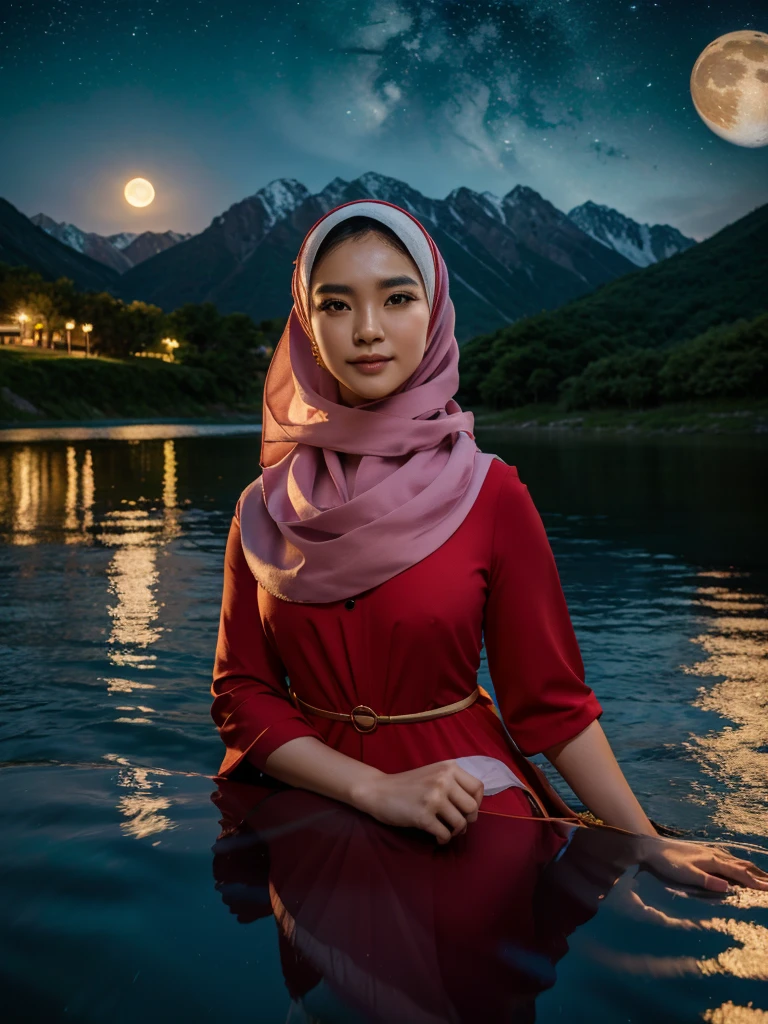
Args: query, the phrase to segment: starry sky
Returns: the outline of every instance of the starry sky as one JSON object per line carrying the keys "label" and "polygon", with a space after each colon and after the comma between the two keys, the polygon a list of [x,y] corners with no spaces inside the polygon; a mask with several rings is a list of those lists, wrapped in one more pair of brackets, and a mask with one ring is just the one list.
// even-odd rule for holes
{"label": "starry sky", "polygon": [[[702,49],[721,34],[742,29],[768,30],[768,13],[762,0],[656,0],[293,0],[212,3],[208,0],[6,0],[0,13],[0,103],[4,124],[4,155],[0,165],[0,194],[28,215],[42,212],[90,231],[201,230],[221,211],[279,177],[294,177],[315,193],[337,175],[349,180],[370,170],[400,179],[429,196],[442,197],[459,185],[503,195],[520,182],[533,188],[564,211],[589,199],[609,205],[644,223],[670,223],[699,241],[768,200],[768,148],[740,148],[712,134],[695,112],[688,88],[692,66]],[[143,211],[127,206],[121,190],[134,175],[152,180],[158,197]]]}

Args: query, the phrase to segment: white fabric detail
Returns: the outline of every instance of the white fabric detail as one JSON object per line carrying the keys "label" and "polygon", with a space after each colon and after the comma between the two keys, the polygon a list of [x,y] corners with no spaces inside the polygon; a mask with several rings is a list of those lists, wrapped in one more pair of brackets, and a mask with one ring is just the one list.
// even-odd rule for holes
{"label": "white fabric detail", "polygon": [[[466,771],[483,782],[484,788],[484,796],[494,795],[508,788],[516,786],[530,793],[530,789],[518,778],[506,764],[498,759],[483,755],[474,755],[455,758],[456,763]],[[561,858],[570,844],[576,832],[581,826],[562,820],[556,820],[549,823],[566,841],[552,860],[556,861]]]}
{"label": "white fabric detail", "polygon": [[492,757],[483,755],[462,756],[455,759],[456,763],[467,772],[483,782],[484,788],[484,796],[494,795],[508,788],[517,786],[525,790],[529,789],[503,761]]}
{"label": "white fabric detail", "polygon": [[309,295],[309,280],[316,253],[321,243],[330,230],[338,223],[353,216],[368,216],[387,224],[406,245],[421,274],[427,294],[430,311],[433,307],[435,287],[435,268],[431,249],[421,228],[409,217],[399,210],[381,203],[362,201],[349,206],[344,206],[326,216],[316,228],[306,243],[301,269],[304,279],[304,287]]}

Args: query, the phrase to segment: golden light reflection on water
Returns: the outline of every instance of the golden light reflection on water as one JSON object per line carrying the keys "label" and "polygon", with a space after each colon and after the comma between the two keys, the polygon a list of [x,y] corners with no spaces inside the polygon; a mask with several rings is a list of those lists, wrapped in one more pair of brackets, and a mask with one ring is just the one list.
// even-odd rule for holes
{"label": "golden light reflection on water", "polygon": [[[155,670],[158,656],[151,650],[164,632],[157,595],[160,582],[158,551],[181,533],[181,509],[178,496],[178,467],[175,441],[166,439],[162,444],[162,494],[155,497],[129,497],[137,482],[151,479],[157,467],[158,445],[142,445],[133,437],[127,443],[138,446],[126,462],[125,476],[127,496],[115,495],[114,487],[98,489],[97,465],[92,448],[68,444],[57,449],[30,444],[13,449],[0,460],[0,474],[7,486],[0,488],[0,514],[5,542],[22,546],[53,542],[71,545],[102,546],[112,551],[106,570],[105,608],[111,624],[106,643],[106,657],[119,673],[102,679],[109,697],[124,701],[114,707],[115,723],[133,728],[153,725],[158,712],[148,704],[125,704],[126,694],[157,689],[153,683],[134,680],[130,675]],[[126,835],[141,838],[175,827],[167,812],[173,801],[155,791],[163,785],[156,770],[133,768],[119,755],[105,755],[120,765],[118,785],[123,791],[116,806],[124,820],[121,826]],[[109,463],[109,484],[115,480],[114,463]]]}
{"label": "golden light reflection on water", "polygon": [[702,677],[725,676],[724,680],[700,688],[695,706],[722,716],[728,723],[703,735],[695,735],[683,744],[699,761],[706,775],[716,780],[719,785],[710,787],[706,795],[715,804],[711,819],[718,826],[746,834],[768,836],[768,679],[768,617],[752,614],[768,611],[768,598],[763,595],[740,593],[737,588],[741,573],[701,573],[702,578],[717,578],[724,582],[720,585],[702,585],[695,590],[697,604],[718,614],[707,619],[707,630],[691,639],[708,657],[690,666],[682,666],[684,672]]}
{"label": "golden light reflection on water", "polygon": [[[113,625],[106,645],[112,665],[144,670],[153,668],[157,657],[148,650],[162,634],[156,595],[159,582],[158,551],[181,532],[176,447],[174,440],[164,440],[162,448],[162,494],[153,499],[123,497],[118,508],[107,509],[98,515],[96,472],[92,449],[78,450],[74,443],[55,451],[31,443],[13,450],[2,462],[7,485],[3,490],[0,507],[6,538],[11,544],[30,545],[62,539],[67,544],[101,545],[115,550],[105,573],[112,602],[105,603]],[[158,446],[139,446],[125,472],[128,494],[137,474],[143,481],[157,465]],[[129,692],[151,684],[134,683],[126,679],[107,679],[109,692]],[[156,515],[155,503],[162,504],[161,516]]]}
{"label": "golden light reflection on water", "polygon": [[117,678],[110,678],[105,680],[107,684],[108,693],[130,693],[139,690],[154,690],[156,685],[149,683]]}
{"label": "golden light reflection on water", "polygon": [[175,823],[166,815],[162,813],[171,807],[172,803],[170,798],[156,794],[154,791],[165,785],[160,778],[172,774],[158,769],[149,769],[133,767],[125,759],[113,754],[107,754],[105,759],[121,766],[118,772],[117,785],[130,791],[119,798],[117,807],[126,820],[121,823],[121,830],[124,834],[141,839],[176,827]]}
{"label": "golden light reflection on water", "polygon": [[163,499],[164,507],[168,510],[176,507],[177,503],[177,467],[174,442],[171,440],[164,441],[164,464],[163,487]]}
{"label": "golden light reflection on water", "polygon": [[714,956],[698,958],[694,956],[656,956],[648,954],[630,954],[595,946],[592,951],[596,959],[617,970],[636,975],[647,975],[651,977],[681,977],[687,975],[697,975],[702,977],[725,976],[746,980],[768,981],[768,929],[753,922],[731,918],[718,917],[707,920],[675,922],[668,917],[664,925],[688,928],[720,934],[734,940],[734,944],[729,946]]}
{"label": "golden light reflection on water", "polygon": [[59,526],[65,543],[90,543],[89,529],[93,524],[93,510],[95,489],[93,459],[90,449],[83,450],[79,459],[76,449],[70,445],[65,449],[63,464],[59,453],[31,446],[14,451],[6,466],[7,485],[5,500],[0,506],[4,520],[10,524],[9,534],[5,539],[12,544],[24,546],[33,545],[41,541],[53,513],[54,519],[60,518]]}
{"label": "golden light reflection on water", "polygon": [[82,499],[81,503],[83,512],[82,525],[83,532],[87,534],[93,524],[93,510],[95,491],[95,487],[92,452],[89,448],[84,453],[81,476]]}
{"label": "golden light reflection on water", "polygon": [[[704,776],[705,803],[712,808],[712,822],[726,831],[756,836],[768,836],[768,632],[768,598],[762,594],[741,590],[746,574],[735,572],[701,572],[694,596],[697,606],[706,611],[701,620],[705,628],[691,639],[706,655],[694,664],[681,666],[682,671],[709,681],[699,689],[694,705],[725,720],[702,735],[693,735],[684,744],[699,762]],[[593,945],[593,956],[614,970],[656,978],[695,976],[703,978],[725,977],[746,981],[768,981],[768,927],[743,918],[744,910],[756,911],[768,907],[768,892],[737,886],[719,905],[735,914],[700,920],[678,917],[643,903],[637,893],[627,893],[623,910],[628,916],[660,927],[723,936],[725,948],[711,956],[631,954]],[[702,1012],[701,1019],[717,1024],[768,1024],[768,1012],[758,1007],[724,1002],[719,1007]],[[750,853],[734,849],[737,856],[751,857]]]}
{"label": "golden light reflection on water", "polygon": [[68,446],[66,450],[66,484],[64,529],[66,533],[66,539],[69,543],[78,527],[77,516],[77,496],[78,492],[77,479],[77,460],[76,449],[72,446]]}
{"label": "golden light reflection on water", "polygon": [[12,534],[17,538],[16,543],[25,544],[32,544],[36,542],[34,530],[39,514],[43,476],[43,465],[36,467],[30,448],[14,452],[10,467],[10,487],[8,498],[12,511]]}
{"label": "golden light reflection on water", "polygon": [[158,609],[153,590],[159,577],[156,567],[156,552],[154,547],[129,547],[115,551],[107,571],[110,581],[110,589],[117,599],[116,604],[107,607],[113,623],[108,643],[113,647],[108,653],[109,660],[116,665],[134,664],[137,668],[149,668],[156,656],[143,653],[145,649],[156,641],[162,631],[162,627],[152,625],[158,617]]}
{"label": "golden light reflection on water", "polygon": [[[9,449],[0,448],[0,528],[4,543],[26,546],[47,542],[74,544],[92,544],[97,540],[104,540],[103,531],[119,524],[120,512],[98,514],[96,467],[91,447],[79,448],[71,444],[55,449],[32,444]],[[156,498],[124,499],[122,504],[129,508],[154,505],[159,497],[162,502],[162,519],[144,514],[153,542],[165,542],[178,534],[181,511],[178,495],[178,479],[176,445],[173,440],[164,440],[162,447],[162,494]],[[126,483],[132,485],[139,469],[142,477],[155,468],[158,448],[148,449],[131,440],[129,446],[137,446],[138,456],[126,469]],[[104,484],[102,491],[110,500],[114,499],[113,489]],[[129,543],[129,538],[116,536],[113,543]],[[109,463],[110,480],[114,475],[114,465]],[[132,531],[135,524],[126,524]]]}
{"label": "golden light reflection on water", "polygon": [[[113,623],[107,642],[107,657],[117,668],[147,671],[155,668],[157,656],[148,650],[160,637],[165,628],[159,624],[160,608],[156,596],[160,575],[157,562],[158,550],[181,532],[177,495],[177,465],[174,441],[163,442],[163,516],[160,522],[141,508],[129,507],[108,512],[102,519],[103,531],[96,536],[103,544],[117,548],[107,568],[110,591],[117,601],[107,608]],[[148,770],[126,767],[119,774],[118,784],[132,791],[119,799],[118,809],[126,819],[122,826],[123,832],[136,838],[143,838],[176,826],[163,812],[172,807],[170,798],[150,793],[151,788],[162,786],[162,782],[150,778]],[[113,721],[133,727],[153,725],[155,708],[143,705],[116,705],[117,716]],[[153,684],[112,678],[106,679],[108,692],[124,694],[137,690],[154,688]]]}

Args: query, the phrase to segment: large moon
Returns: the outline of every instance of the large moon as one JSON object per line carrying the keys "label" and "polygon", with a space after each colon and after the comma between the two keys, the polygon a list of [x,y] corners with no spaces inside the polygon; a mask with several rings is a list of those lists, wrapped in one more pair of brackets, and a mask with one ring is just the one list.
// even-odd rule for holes
{"label": "large moon", "polygon": [[768,34],[752,30],[744,30],[724,34],[709,44],[699,56],[693,68],[690,81],[691,95],[697,112],[707,126],[717,135],[736,145],[753,148],[768,145]]}
{"label": "large moon", "polygon": [[131,180],[125,185],[124,194],[128,203],[135,207],[145,207],[151,204],[155,197],[155,189],[148,180],[138,177]]}

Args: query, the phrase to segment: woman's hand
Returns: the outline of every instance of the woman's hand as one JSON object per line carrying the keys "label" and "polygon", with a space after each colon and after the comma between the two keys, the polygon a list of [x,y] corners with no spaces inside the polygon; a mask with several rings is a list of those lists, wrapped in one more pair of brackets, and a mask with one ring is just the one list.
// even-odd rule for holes
{"label": "woman's hand", "polygon": [[393,774],[382,773],[360,783],[353,794],[354,806],[365,811],[383,823],[397,826],[418,827],[436,836],[439,844],[445,844],[453,837],[465,831],[468,823],[476,820],[484,789],[482,782],[458,766],[454,760],[450,759],[429,764],[420,768]]}
{"label": "woman's hand", "polygon": [[750,861],[737,858],[725,850],[704,844],[677,841],[670,839],[658,839],[654,838],[648,842],[641,864],[663,879],[687,885],[696,885],[713,892],[726,892],[729,888],[729,882],[736,882],[748,888],[768,890],[768,874]]}

